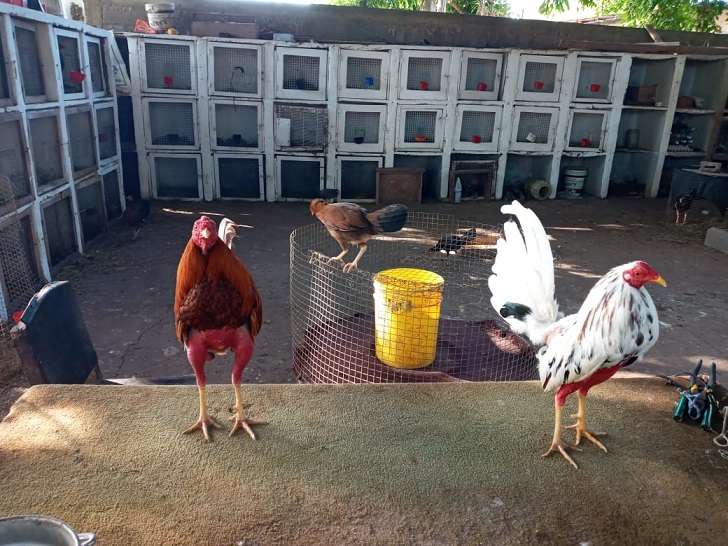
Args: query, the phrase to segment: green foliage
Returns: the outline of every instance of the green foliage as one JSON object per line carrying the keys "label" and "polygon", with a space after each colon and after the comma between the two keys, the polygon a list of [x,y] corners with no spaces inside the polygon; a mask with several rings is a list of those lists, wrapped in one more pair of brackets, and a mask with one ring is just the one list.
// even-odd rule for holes
{"label": "green foliage", "polygon": [[[599,15],[617,15],[624,25],[636,27],[649,27],[657,29],[708,32],[717,32],[716,18],[726,9],[726,2],[721,0],[575,0],[579,5],[589,8],[596,8]],[[569,7],[569,0],[543,0],[538,11],[544,14],[566,11]]]}
{"label": "green foliage", "polygon": [[[509,16],[509,7],[508,0],[452,0],[448,2],[447,11],[451,13],[469,14],[474,15]],[[334,5],[365,7],[384,9],[394,9],[416,11],[420,9],[424,0],[329,0]]]}

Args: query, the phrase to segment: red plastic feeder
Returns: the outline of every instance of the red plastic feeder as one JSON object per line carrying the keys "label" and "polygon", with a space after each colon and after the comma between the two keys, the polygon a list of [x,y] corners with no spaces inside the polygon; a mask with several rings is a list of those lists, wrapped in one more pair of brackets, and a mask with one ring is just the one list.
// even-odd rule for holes
{"label": "red plastic feeder", "polygon": [[580,141],[580,146],[585,148],[592,147],[592,141],[588,138],[582,138]]}
{"label": "red plastic feeder", "polygon": [[544,88],[544,82],[542,81],[535,81],[533,85],[534,89],[539,90],[543,90]]}
{"label": "red plastic feeder", "polygon": [[481,143],[482,141],[482,137],[479,135],[472,135],[470,140],[471,140],[472,143],[477,144]]}
{"label": "red plastic feeder", "polygon": [[167,88],[171,88],[173,85],[173,77],[171,76],[164,76],[163,79],[164,86]]}
{"label": "red plastic feeder", "polygon": [[590,86],[590,90],[592,93],[596,93],[600,91],[601,87],[601,85],[596,83],[592,83]]}
{"label": "red plastic feeder", "polygon": [[69,74],[69,78],[72,82],[76,84],[80,84],[85,80],[86,76],[82,71],[70,71]]}
{"label": "red plastic feeder", "polygon": [[478,83],[476,87],[478,91],[483,92],[488,90],[488,86],[486,82],[481,82],[483,81],[479,82]]}
{"label": "red plastic feeder", "polygon": [[421,81],[420,80],[419,85],[420,90],[424,91],[428,91],[429,89],[429,83],[426,81]]}

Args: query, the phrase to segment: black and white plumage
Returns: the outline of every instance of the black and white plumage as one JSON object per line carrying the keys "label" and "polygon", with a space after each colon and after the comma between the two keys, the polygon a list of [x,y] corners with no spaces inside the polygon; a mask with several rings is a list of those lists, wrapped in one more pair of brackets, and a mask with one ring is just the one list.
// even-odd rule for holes
{"label": "black and white plumage", "polygon": [[540,379],[545,391],[555,391],[555,430],[551,446],[545,456],[558,451],[573,467],[578,466],[566,452],[568,445],[561,443],[561,409],[570,393],[579,392],[579,406],[576,425],[577,445],[584,437],[606,452],[606,448],[585,426],[585,400],[590,388],[608,379],[622,367],[630,365],[643,356],[656,344],[659,334],[659,324],[656,307],[644,284],[651,282],[666,286],[661,276],[642,260],[614,267],[596,283],[576,313],[566,316],[560,315],[555,294],[553,257],[548,237],[539,219],[533,212],[516,201],[500,208],[504,214],[513,215],[517,221],[509,220],[504,227],[504,235],[498,240],[496,257],[489,280],[492,305],[506,321],[514,332],[526,336],[538,350],[536,354]]}
{"label": "black and white plumage", "polygon": [[447,254],[454,254],[475,240],[477,236],[477,232],[475,228],[472,228],[462,233],[450,234],[444,234],[430,250]]}
{"label": "black and white plumage", "polygon": [[150,202],[146,200],[130,195],[126,196],[126,206],[122,215],[122,219],[126,225],[134,229],[132,240],[136,240],[143,226],[150,214]]}
{"label": "black and white plumage", "polygon": [[693,201],[697,195],[697,191],[694,187],[690,192],[680,195],[673,203],[673,207],[676,212],[676,217],[675,224],[685,224],[688,210],[691,208]]}

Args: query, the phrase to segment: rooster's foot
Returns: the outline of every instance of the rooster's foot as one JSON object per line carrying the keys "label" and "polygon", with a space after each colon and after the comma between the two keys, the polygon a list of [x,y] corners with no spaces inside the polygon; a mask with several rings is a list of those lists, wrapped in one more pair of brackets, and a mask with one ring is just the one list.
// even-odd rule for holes
{"label": "rooster's foot", "polygon": [[251,439],[255,440],[257,439],[253,430],[251,426],[260,425],[264,425],[268,423],[262,420],[252,419],[246,419],[240,416],[242,414],[237,414],[229,418],[234,422],[230,432],[229,436],[233,436],[237,431],[242,429],[249,435]]}
{"label": "rooster's foot", "polygon": [[606,446],[597,437],[608,435],[606,433],[598,432],[594,432],[587,430],[584,422],[577,420],[577,422],[564,428],[569,429],[574,429],[576,432],[575,446],[579,446],[584,438],[588,440],[606,453],[608,453]]}
{"label": "rooster's foot", "polygon": [[210,443],[211,439],[209,432],[209,428],[222,428],[220,424],[218,423],[212,418],[208,416],[202,416],[191,426],[182,432],[185,434],[189,434],[198,430],[201,430],[206,441]]}
{"label": "rooster's foot", "polygon": [[348,273],[355,271],[358,269],[358,265],[354,262],[350,262],[352,263],[345,264],[343,268],[343,272]]}
{"label": "rooster's foot", "polygon": [[333,263],[343,263],[343,259],[337,256],[333,256],[335,257],[329,257],[326,259],[326,263],[330,264]]}
{"label": "rooster's foot", "polygon": [[576,469],[578,469],[578,466],[572,458],[567,452],[567,449],[578,451],[582,450],[576,446],[563,443],[559,441],[560,442],[552,442],[552,443],[547,452],[542,455],[543,457],[547,457],[554,453],[558,453],[570,464]]}

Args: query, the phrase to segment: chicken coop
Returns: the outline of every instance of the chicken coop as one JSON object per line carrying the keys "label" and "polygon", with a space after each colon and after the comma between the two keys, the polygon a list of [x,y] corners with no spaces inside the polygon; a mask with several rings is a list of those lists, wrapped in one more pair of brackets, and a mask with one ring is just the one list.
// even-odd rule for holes
{"label": "chicken coop", "polygon": [[[0,3],[0,176],[0,229],[10,234],[8,240],[22,250],[22,257],[9,258],[0,247],[0,278],[5,287],[0,290],[0,337],[9,315],[25,305],[28,296],[42,283],[51,279],[54,272],[69,257],[84,250],[124,210],[124,200],[114,77],[111,68],[113,34],[99,28],[6,3]],[[10,190],[4,187],[2,180],[9,180]]]}
{"label": "chicken coop", "polygon": [[[487,380],[494,381],[535,379],[537,372],[533,351],[526,342],[506,329],[490,306],[487,279],[494,258],[498,229],[487,225],[462,221],[448,215],[410,212],[406,226],[401,232],[371,242],[357,272],[344,274],[340,264],[328,263],[327,256],[338,254],[338,246],[319,222],[294,230],[290,238],[290,313],[294,370],[299,381],[311,383],[437,382],[463,380]],[[437,334],[435,360],[431,365],[417,369],[392,367],[379,360],[375,348],[375,317],[374,272],[401,267],[421,268],[441,276],[444,282]],[[446,237],[460,238],[461,244],[440,249]],[[398,307],[392,302],[395,312],[407,313],[407,306],[403,304]]]}
{"label": "chicken coop", "polygon": [[[342,167],[341,158],[381,163],[383,167],[406,166],[425,170],[425,199],[451,198],[450,175],[455,162],[488,155],[496,162],[492,198],[503,199],[506,181],[513,185],[512,168],[523,156],[534,155],[539,179],[547,173],[548,198],[559,197],[563,159],[600,163],[598,184],[591,174],[586,193],[607,198],[612,184],[621,192],[623,175],[615,159],[630,154],[655,154],[636,172],[641,193],[652,198],[659,192],[664,157],[709,158],[715,152],[728,89],[726,56],[615,52],[609,51],[455,47],[348,42],[335,43],[127,34],[118,35],[129,51],[135,138],[138,148],[140,186],[144,195],[166,195],[152,187],[157,179],[149,155],[159,152],[197,156],[202,184],[197,199],[229,199],[222,195],[216,154],[240,154],[240,166],[251,153],[262,162],[263,190],[261,198],[270,201],[314,197],[317,188],[365,196],[354,187],[367,186],[350,167]],[[183,104],[173,122],[185,127],[172,127],[152,121],[148,105],[165,99]],[[688,149],[670,148],[673,122],[678,114],[684,119],[672,141],[693,137]],[[297,184],[290,174],[299,170],[303,176]],[[190,131],[196,140],[189,145]]]}

